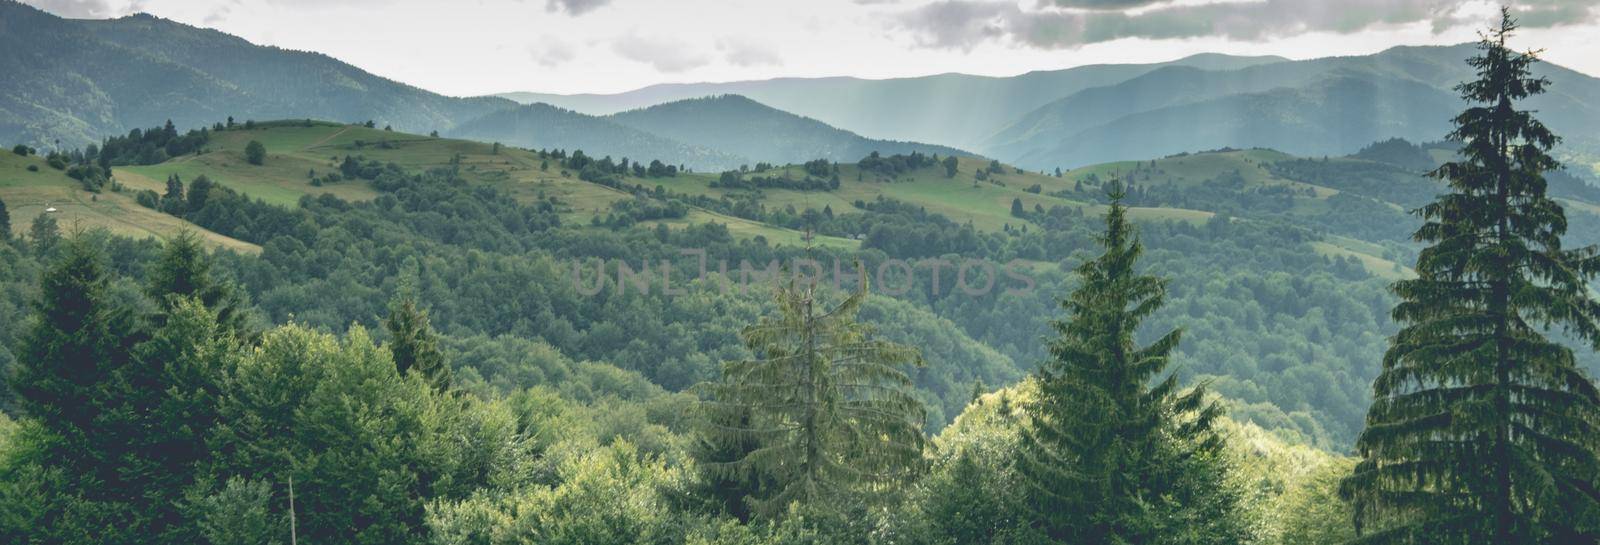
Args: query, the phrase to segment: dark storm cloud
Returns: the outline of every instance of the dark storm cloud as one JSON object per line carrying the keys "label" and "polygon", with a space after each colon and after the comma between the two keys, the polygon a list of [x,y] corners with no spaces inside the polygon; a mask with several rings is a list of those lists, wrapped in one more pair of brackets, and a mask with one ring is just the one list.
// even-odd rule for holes
{"label": "dark storm cloud", "polygon": [[[945,0],[900,13],[899,23],[912,32],[919,44],[930,47],[967,49],[985,41],[1004,40],[1041,48],[1065,48],[1125,38],[1168,39],[1215,37],[1252,41],[1307,32],[1353,33],[1378,26],[1426,22],[1438,30],[1485,22],[1458,16],[1457,11],[1471,0],[1266,0],[1188,5],[1159,6],[1141,11],[1105,10],[1084,11],[1085,4],[1136,4],[1136,0],[1053,0],[1036,9],[1023,9],[1013,2],[994,0]],[[1600,13],[1596,0],[1524,0],[1511,4],[1525,27],[1546,27],[1593,22]],[[1053,6],[1076,4],[1079,9],[1062,10]]]}
{"label": "dark storm cloud", "polygon": [[552,12],[565,12],[571,15],[576,16],[582,15],[609,4],[611,0],[547,0],[546,9]]}

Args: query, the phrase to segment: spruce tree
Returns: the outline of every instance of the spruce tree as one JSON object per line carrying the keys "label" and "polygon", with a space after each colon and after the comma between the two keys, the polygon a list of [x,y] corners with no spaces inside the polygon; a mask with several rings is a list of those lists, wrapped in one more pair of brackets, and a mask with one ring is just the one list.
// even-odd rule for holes
{"label": "spruce tree", "polygon": [[0,240],[9,240],[11,236],[11,220],[7,209],[3,200],[0,200]]}
{"label": "spruce tree", "polygon": [[922,364],[916,349],[876,339],[872,328],[854,319],[867,292],[864,280],[862,288],[831,309],[820,311],[815,285],[779,287],[775,292],[776,310],[740,334],[755,358],[725,363],[722,381],[699,385],[708,398],[701,409],[709,416],[702,425],[703,441],[731,447],[721,451],[733,460],[702,460],[702,465],[724,476],[759,480],[766,484],[759,493],[745,498],[758,515],[775,516],[793,504],[826,510],[864,498],[856,493],[876,486],[902,482],[920,471],[925,440],[921,430],[924,411],[920,402],[909,393],[911,380],[901,367]]}
{"label": "spruce tree", "polygon": [[1143,248],[1127,221],[1120,184],[1111,183],[1105,233],[1099,238],[1104,254],[1075,268],[1081,283],[1061,304],[1069,316],[1051,324],[1059,336],[1048,345],[1051,356],[1035,373],[1040,395],[1027,405],[1017,465],[1034,528],[1052,540],[1081,544],[1174,542],[1198,536],[1201,543],[1235,543],[1244,534],[1233,512],[1238,500],[1222,482],[1218,456],[1221,443],[1211,426],[1222,410],[1206,400],[1203,386],[1182,394],[1174,374],[1161,378],[1181,337],[1181,330],[1170,331],[1148,346],[1138,346],[1134,338],[1141,322],[1162,306],[1166,292],[1166,280],[1134,271]]}
{"label": "spruce tree", "polygon": [[35,252],[41,256],[49,255],[58,245],[62,239],[61,230],[57,221],[52,214],[42,213],[35,217],[30,226],[29,236],[30,242]]}
{"label": "spruce tree", "polygon": [[384,319],[384,325],[391,337],[389,345],[396,367],[402,376],[409,372],[421,373],[426,380],[440,390],[448,389],[451,382],[451,371],[444,355],[439,346],[439,339],[430,324],[426,311],[419,308],[411,296],[402,296],[391,303],[389,315]]}
{"label": "spruce tree", "polygon": [[1392,288],[1401,300],[1392,314],[1403,327],[1392,339],[1374,386],[1375,398],[1356,448],[1363,459],[1341,492],[1356,504],[1356,526],[1367,543],[1594,543],[1600,540],[1600,391],[1575,364],[1573,350],[1549,339],[1544,332],[1557,326],[1592,345],[1600,342],[1600,306],[1590,296],[1587,281],[1600,270],[1597,248],[1565,249],[1560,242],[1568,224],[1561,206],[1547,196],[1543,173],[1559,166],[1547,153],[1560,140],[1517,103],[1546,90],[1548,80],[1530,75],[1536,54],[1512,52],[1505,43],[1518,26],[1505,9],[1500,22],[1479,44],[1480,54],[1468,60],[1479,78],[1456,87],[1470,106],[1457,117],[1450,138],[1463,144],[1460,160],[1439,166],[1431,175],[1446,182],[1450,191],[1419,210],[1424,220],[1414,239],[1430,245],[1418,255],[1417,278],[1398,282]]}
{"label": "spruce tree", "polygon": [[[18,343],[16,372],[10,381],[24,413],[36,419],[50,435],[40,454],[44,462],[63,469],[86,483],[117,481],[113,465],[105,462],[120,448],[110,409],[118,406],[114,376],[129,361],[125,335],[133,328],[127,313],[115,307],[107,294],[109,282],[103,263],[102,250],[93,238],[79,233],[65,242],[62,254],[42,276],[40,298],[35,306],[35,318]],[[92,486],[84,491],[100,497],[99,487]]]}
{"label": "spruce tree", "polygon": [[214,315],[221,332],[244,338],[249,337],[246,304],[239,290],[230,284],[213,277],[211,260],[199,236],[195,232],[185,229],[166,242],[163,253],[147,274],[146,293],[161,311],[153,319],[158,328],[178,303],[186,298],[195,298]]}
{"label": "spruce tree", "polygon": [[150,338],[134,347],[132,362],[118,371],[114,385],[121,390],[114,401],[121,424],[122,446],[111,461],[121,478],[116,498],[127,503],[133,516],[126,523],[152,543],[186,543],[198,541],[198,528],[182,511],[185,495],[209,454],[206,441],[219,421],[217,413],[224,365],[236,344],[214,313],[198,298],[172,296],[160,325],[151,332]]}

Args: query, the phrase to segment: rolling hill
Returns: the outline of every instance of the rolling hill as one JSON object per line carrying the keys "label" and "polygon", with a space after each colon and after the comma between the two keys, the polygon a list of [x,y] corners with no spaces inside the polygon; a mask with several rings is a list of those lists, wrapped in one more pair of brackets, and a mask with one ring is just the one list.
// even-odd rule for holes
{"label": "rolling hill", "polygon": [[1242,57],[1214,54],[1199,54],[1167,63],[1081,66],[1062,70],[1038,71],[1011,77],[990,77],[951,73],[918,77],[875,80],[848,77],[790,78],[722,83],[660,84],[620,94],[561,95],[534,93],[505,93],[498,96],[524,103],[544,102],[590,114],[605,115],[680,100],[730,94],[741,95],[761,103],[869,137],[941,144],[965,149],[993,133],[994,129],[1037,107],[1080,90],[1117,83],[1165,66],[1186,66],[1209,69],[1225,69],[1280,62],[1282,57]]}
{"label": "rolling hill", "polygon": [[815,159],[825,159],[835,162],[853,162],[875,151],[886,155],[916,152],[944,155],[970,155],[963,151],[947,147],[909,142],[874,140],[807,118],[772,108],[738,94],[713,97],[678,101],[611,115],[606,118],[619,124],[705,148],[775,163],[800,163]]}
{"label": "rolling hill", "polygon": [[[658,85],[613,95],[501,94],[518,102],[543,101],[591,114],[611,114],[685,99],[733,94],[871,138],[887,138],[953,146],[1032,169],[1068,168],[1109,161],[1153,157],[1184,151],[1265,145],[1306,155],[1345,155],[1374,140],[1401,137],[1419,141],[1440,139],[1451,115],[1462,107],[1453,85],[1472,76],[1471,68],[1461,61],[1472,54],[1471,44],[1448,46],[1400,46],[1370,55],[1291,60],[1274,57],[1235,57],[1207,54],[1164,63],[1137,65],[1097,65],[992,78],[954,74],[880,80],[848,78],[784,78],[759,81]],[[1536,66],[1536,73],[1552,80],[1551,92],[1528,101],[1557,131],[1570,136],[1561,153],[1564,159],[1590,166],[1600,163],[1600,146],[1589,135],[1600,130],[1600,80],[1547,62]]]}
{"label": "rolling hill", "polygon": [[1035,128],[1027,140],[1017,141],[994,153],[1029,169],[1078,166],[1111,160],[1128,160],[1196,150],[1198,145],[1222,147],[1272,147],[1298,155],[1348,154],[1373,141],[1394,137],[1422,140],[1447,133],[1453,112],[1449,94],[1416,82],[1335,74],[1299,88],[1280,88],[1257,93],[1225,95],[1220,98],[1141,111],[1083,127],[1065,136],[1053,136],[1063,128]]}
{"label": "rolling hill", "polygon": [[[39,156],[22,157],[8,151],[0,154],[0,200],[6,204],[14,234],[21,235],[27,233],[36,218],[43,214],[52,215],[61,230],[104,228],[111,233],[138,239],[151,237],[166,239],[185,229],[196,232],[210,245],[245,253],[260,253],[260,246],[205,230],[183,220],[140,205],[136,202],[132,191],[92,193],[83,190],[79,182],[52,168]],[[141,185],[129,187],[149,188]]]}
{"label": "rolling hill", "polygon": [[452,136],[488,142],[499,142],[532,149],[580,149],[593,156],[611,156],[617,159],[659,159],[669,164],[680,164],[701,170],[729,169],[751,162],[750,158],[707,147],[688,144],[609,120],[539,103],[493,113],[465,123],[448,133]]}
{"label": "rolling hill", "polygon": [[[947,333],[903,332],[938,353],[964,353],[956,367],[940,362],[935,369],[945,419],[965,400],[963,377],[1011,375],[1043,357],[1036,339],[1046,333],[1042,322],[1018,323],[1017,315],[1048,315],[1069,280],[1064,275],[1090,246],[1105,204],[1104,182],[1115,178],[1127,183],[1129,211],[1149,249],[1151,271],[1173,278],[1171,310],[1158,317],[1164,327],[1185,327],[1192,335],[1175,360],[1190,378],[1213,380],[1218,393],[1238,402],[1240,418],[1337,448],[1359,429],[1387,321],[1387,281],[1408,276],[1417,249],[1408,238],[1418,219],[1405,212],[1430,199],[1440,187],[1418,173],[1449,154],[1449,146],[1388,141],[1350,157],[1302,157],[1267,149],[1234,149],[1096,164],[1051,175],[960,156],[953,175],[941,165],[874,160],[837,162],[838,187],[729,185],[715,172],[685,172],[666,177],[570,169],[560,157],[512,147],[333,123],[288,121],[214,131],[201,150],[150,165],[116,167],[112,173],[124,190],[91,195],[54,169],[25,170],[39,157],[0,159],[0,191],[21,231],[46,203],[72,218],[136,237],[165,236],[190,224],[135,202],[136,191],[161,191],[168,175],[192,182],[200,176],[296,216],[342,225],[293,235],[340,237],[369,232],[372,222],[402,221],[382,232],[425,228],[432,251],[444,251],[467,233],[450,222],[471,220],[514,226],[549,213],[560,219],[520,242],[505,238],[484,248],[520,248],[512,259],[541,261],[546,245],[609,256],[632,255],[626,248],[647,241],[715,240],[712,246],[765,256],[809,243],[830,255],[920,260],[932,257],[976,256],[1022,267],[1040,284],[1034,292],[992,299],[912,291],[881,310],[947,320]],[[1568,208],[1573,244],[1593,243],[1600,230],[1600,192],[1576,178],[1554,175],[1550,191]],[[291,264],[315,258],[290,244],[226,221],[206,237],[216,244]],[[420,189],[365,177],[328,181],[347,156],[364,165],[404,171],[411,184],[461,182],[437,189],[453,196],[441,203],[421,198]],[[583,357],[610,358],[634,352],[595,348],[630,343],[586,343],[581,329],[554,337]],[[258,293],[264,305],[288,312],[317,300],[295,290]],[[802,165],[785,165],[742,175],[794,181],[810,175]],[[582,323],[581,309],[565,309],[530,323]],[[248,164],[242,150],[254,140],[268,149],[263,165]],[[301,315],[334,324],[352,319],[326,309]],[[679,208],[672,214],[629,217],[629,213],[661,204]],[[1329,350],[1308,350],[1310,335],[1323,339]],[[691,379],[662,371],[674,388]],[[491,219],[479,215],[491,208],[508,213]],[[646,357],[626,367],[649,370]],[[313,255],[338,255],[331,245]],[[523,207],[506,209],[507,196]],[[341,219],[341,210],[365,219]],[[686,331],[706,326],[689,320]],[[952,335],[970,340],[951,346]]]}
{"label": "rolling hill", "polygon": [[[973,148],[977,151],[1030,168],[1072,167],[1091,163],[1156,156],[1199,149],[1266,146],[1304,155],[1344,155],[1372,141],[1395,137],[1421,141],[1439,139],[1463,104],[1451,87],[1472,76],[1471,68],[1460,61],[1471,54],[1471,45],[1441,47],[1397,47],[1369,56],[1335,57],[1266,64],[1226,70],[1166,67],[1115,84],[1083,90],[1022,115]],[[1552,128],[1564,134],[1585,135],[1600,129],[1600,80],[1555,65],[1540,64],[1535,72],[1552,80],[1551,92],[1528,100]],[[1569,157],[1593,156],[1593,143],[1579,138],[1563,151]]]}
{"label": "rolling hill", "polygon": [[311,118],[356,121],[369,120],[416,132],[450,128],[462,121],[515,105],[509,100],[490,98],[450,98],[376,76],[325,55],[255,45],[237,37],[141,14],[110,20],[67,20],[10,0],[0,2],[0,72],[7,75],[0,79],[0,141],[30,143],[43,148],[57,140],[72,148],[138,127],[155,126],[168,119],[187,127],[205,125],[232,115],[238,119]]}

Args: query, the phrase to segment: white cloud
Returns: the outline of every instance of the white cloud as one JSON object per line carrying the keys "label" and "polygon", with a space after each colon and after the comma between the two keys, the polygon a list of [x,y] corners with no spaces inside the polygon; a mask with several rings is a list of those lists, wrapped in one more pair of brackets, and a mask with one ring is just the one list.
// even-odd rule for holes
{"label": "white cloud", "polygon": [[551,68],[565,64],[575,59],[578,52],[569,44],[557,38],[545,35],[539,42],[528,47],[528,51],[535,62],[544,67]]}
{"label": "white cloud", "polygon": [[[1488,21],[1461,15],[1484,2],[1477,0],[1285,0],[1225,1],[1155,5],[1152,0],[1056,0],[1026,9],[1009,0],[942,0],[900,12],[896,23],[913,34],[917,44],[931,47],[969,50],[982,42],[1004,41],[1018,45],[1048,49],[1069,48],[1127,38],[1160,40],[1214,38],[1256,42],[1314,32],[1351,34],[1374,29],[1421,23],[1430,25],[1435,33],[1466,25],[1486,25]],[[1522,0],[1510,3],[1527,28],[1586,24],[1600,19],[1600,9],[1594,0]]]}
{"label": "white cloud", "polygon": [[782,64],[782,58],[778,51],[769,44],[760,40],[744,37],[723,37],[717,41],[717,49],[723,52],[724,57],[730,64],[741,67],[774,66]]}
{"label": "white cloud", "polygon": [[565,12],[574,16],[579,16],[595,10],[610,3],[611,0],[547,0],[546,9],[551,12]]}
{"label": "white cloud", "polygon": [[673,38],[644,36],[631,32],[612,40],[613,51],[625,59],[648,64],[663,73],[680,73],[707,65],[711,61],[706,55],[693,49],[690,45]]}
{"label": "white cloud", "polygon": [[100,19],[117,17],[131,13],[127,9],[114,7],[105,0],[23,0],[24,3],[62,17],[84,19]]}

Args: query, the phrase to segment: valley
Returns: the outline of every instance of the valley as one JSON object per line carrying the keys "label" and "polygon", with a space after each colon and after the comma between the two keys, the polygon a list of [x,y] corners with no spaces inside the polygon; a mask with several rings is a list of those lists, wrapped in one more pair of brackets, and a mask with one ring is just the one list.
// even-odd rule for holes
{"label": "valley", "polygon": [[[1271,1],[1244,17],[1235,2],[855,1],[807,5],[818,17],[774,17],[767,2],[700,6],[594,1],[419,3],[164,2],[0,0],[0,366],[0,544],[527,544],[863,545],[1600,543],[1600,302],[1600,77],[1565,48],[1571,69],[1506,45],[1526,17],[1532,41],[1568,48],[1600,9],[1513,1],[1477,43],[1459,43],[1473,7],[1446,2],[1422,11],[1380,3],[1349,10]],[[1290,58],[1321,41],[1344,44],[1341,56]]]}

